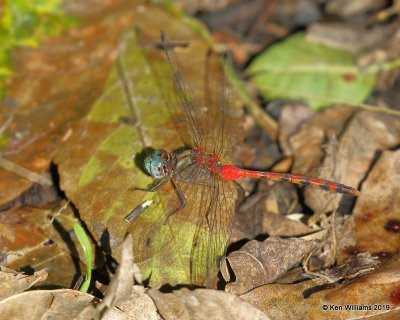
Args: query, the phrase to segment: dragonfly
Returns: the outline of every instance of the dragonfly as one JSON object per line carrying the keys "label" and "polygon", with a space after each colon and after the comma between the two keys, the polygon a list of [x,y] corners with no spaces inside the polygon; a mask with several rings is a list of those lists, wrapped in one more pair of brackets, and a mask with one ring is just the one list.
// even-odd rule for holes
{"label": "dragonfly", "polygon": [[165,54],[179,99],[175,104],[168,106],[177,129],[186,147],[176,152],[169,152],[162,149],[154,150],[144,158],[144,168],[154,181],[145,191],[155,192],[161,190],[167,183],[171,185],[174,192],[164,193],[164,209],[166,218],[165,223],[172,217],[182,216],[185,211],[196,226],[192,241],[192,247],[189,266],[191,283],[215,288],[219,260],[224,256],[231,229],[231,224],[238,192],[237,180],[243,178],[263,179],[286,182],[325,190],[352,196],[357,196],[361,193],[355,188],[328,180],[287,173],[247,170],[225,162],[231,159],[240,137],[235,127],[240,115],[231,106],[231,95],[221,59],[213,60],[213,66],[218,65],[218,75],[204,75],[205,87],[209,89],[217,84],[219,89],[214,88],[204,93],[202,101],[198,101],[190,84],[184,77],[175,51],[165,35],[161,33],[161,45]]}

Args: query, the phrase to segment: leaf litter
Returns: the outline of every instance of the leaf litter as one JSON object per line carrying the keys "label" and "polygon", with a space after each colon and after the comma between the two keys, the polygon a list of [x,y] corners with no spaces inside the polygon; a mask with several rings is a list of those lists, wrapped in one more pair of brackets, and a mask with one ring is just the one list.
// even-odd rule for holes
{"label": "leaf litter", "polygon": [[48,38],[37,48],[22,49],[13,51],[14,75],[7,84],[7,89],[0,105],[0,123],[12,119],[1,136],[6,138],[7,144],[0,144],[0,156],[26,171],[21,172],[4,168],[0,168],[0,204],[4,204],[14,199],[32,186],[34,182],[27,173],[26,169],[34,174],[45,175],[61,141],[71,134],[71,128],[76,121],[87,113],[91,105],[100,93],[109,70],[114,60],[118,39],[117,34],[122,32],[127,26],[128,20],[118,20],[114,15],[113,28],[112,32],[108,27],[110,21],[102,20],[93,21],[92,25],[66,29],[63,36]]}
{"label": "leaf litter", "polygon": [[[226,257],[221,266],[223,276],[227,282],[229,282],[225,290],[234,294],[239,295],[261,285],[274,282],[276,280],[295,265],[301,262],[312,250],[315,247],[316,243],[298,238],[281,239],[277,237],[270,237],[263,242],[251,241],[245,244],[240,250],[233,252]],[[227,263],[232,270],[236,279],[235,283],[230,281],[229,273],[223,271],[228,270]],[[285,250],[285,255],[282,257],[281,251]]]}
{"label": "leaf litter", "polygon": [[[395,117],[369,112],[357,112],[345,106],[329,108],[319,113],[309,112],[300,103],[285,103],[279,118],[279,146],[270,141],[268,159],[259,160],[257,165],[269,166],[284,155],[282,166],[295,172],[324,177],[361,187],[362,195],[355,201],[310,189],[300,192],[291,185],[260,182],[236,217],[228,262],[233,261],[235,256],[250,258],[253,264],[233,263],[226,270],[233,278],[226,288],[242,288],[239,298],[263,311],[268,316],[262,315],[234,296],[203,289],[190,290],[173,288],[171,293],[162,293],[155,288],[149,290],[135,284],[131,297],[110,310],[122,318],[130,314],[145,315],[139,311],[145,305],[150,307],[153,317],[157,319],[157,308],[164,318],[173,318],[178,310],[188,317],[211,318],[223,304],[222,316],[232,316],[236,306],[248,315],[276,318],[344,318],[370,316],[391,318],[399,315],[398,238],[400,221],[397,208],[399,121]],[[122,264],[123,256],[120,251],[126,231],[133,231],[133,226],[126,226],[123,219],[136,205],[149,200],[144,197],[121,192],[135,185],[144,186],[150,180],[137,169],[131,154],[138,154],[143,143],[178,146],[178,138],[167,121],[162,124],[166,129],[161,135],[152,128],[160,122],[160,114],[144,122],[147,116],[135,117],[119,108],[129,99],[138,105],[160,103],[150,95],[127,97],[125,89],[115,84],[123,77],[135,92],[147,89],[133,86],[140,82],[132,80],[140,77],[146,83],[146,62],[140,72],[132,66],[130,59],[141,57],[139,50],[149,50],[161,27],[169,24],[179,39],[192,39],[194,31],[182,27],[176,16],[172,19],[158,8],[143,6],[138,9],[127,10],[127,16],[118,26],[120,31],[135,18],[141,29],[140,41],[133,46],[126,42],[122,42],[127,54],[118,60],[116,70],[112,71],[102,97],[98,97],[106,72],[100,67],[93,68],[94,85],[82,72],[83,81],[74,81],[78,65],[56,64],[51,56],[47,58],[60,73],[59,83],[39,69],[42,53],[49,49],[45,46],[36,51],[20,51],[16,57],[22,61],[30,60],[28,78],[19,77],[11,83],[13,95],[21,101],[20,112],[12,116],[1,136],[2,155],[33,172],[46,175],[49,163],[57,150],[61,183],[97,242]],[[25,197],[17,197],[31,187],[33,182],[2,171],[2,208],[8,210],[2,213],[0,228],[3,261],[18,269],[28,266],[35,271],[45,267],[50,277],[43,284],[72,286],[75,275],[85,269],[82,262],[76,263],[82,255],[79,246],[73,255],[65,242],[76,211],[59,209],[66,204],[58,203],[43,209],[27,209],[25,205],[46,206],[47,199],[58,200],[44,197],[43,203],[34,198],[36,191]],[[34,276],[19,275],[29,283],[16,288],[15,296],[0,302],[9,312],[23,312],[17,306],[28,301],[42,313],[51,312],[63,315],[61,306],[65,305],[75,309],[77,318],[87,315],[98,317],[98,312],[91,304],[95,297],[70,290],[21,292],[33,284],[40,287]],[[323,305],[382,305],[382,310],[355,310],[322,311]],[[99,52],[106,52],[104,63],[109,69],[118,48],[110,38],[99,44]],[[35,73],[44,76],[44,88],[54,81],[55,91],[30,88],[30,79]],[[76,110],[58,117],[51,105],[61,105],[79,104]],[[299,241],[314,246],[294,247],[293,256],[285,256],[286,250]],[[261,237],[268,239],[249,243],[236,250],[241,241]],[[50,131],[35,131],[44,123],[54,123]],[[30,109],[29,105],[49,102],[49,108]],[[251,245],[270,248],[262,253],[247,248]],[[94,92],[80,101],[80,88]],[[35,119],[25,133],[21,125],[30,118]],[[162,200],[156,199],[144,212],[153,210]],[[50,40],[53,47],[61,46],[63,38]],[[38,109],[50,111],[42,122]],[[91,12],[70,6],[84,17]],[[178,49],[192,57],[190,46]],[[145,232],[131,242],[148,239]],[[159,18],[149,27],[148,22],[155,15]],[[141,259],[140,245],[134,261]],[[63,232],[53,226],[55,221],[62,226]],[[54,92],[52,96],[39,96],[43,92]],[[260,280],[260,275],[270,274],[267,280]],[[90,106],[95,99],[103,106]],[[127,55],[136,47],[138,55]],[[86,32],[86,41],[90,40],[90,28]],[[8,109],[16,101],[8,100]],[[285,245],[271,245],[272,240]],[[253,154],[253,160],[257,160],[257,150]],[[70,98],[64,101],[65,91]],[[158,61],[151,54],[149,60]],[[84,171],[84,177],[75,178]],[[259,142],[256,149],[264,148]],[[253,167],[249,160],[245,166]],[[248,191],[255,185],[249,183]]]}
{"label": "leaf litter", "polygon": [[68,287],[74,284],[77,272],[81,273],[85,268],[84,264],[79,261],[80,257],[83,262],[83,253],[76,238],[71,236],[73,223],[77,220],[69,203],[54,203],[50,208],[32,208],[26,207],[15,210],[3,212],[0,217],[9,217],[1,221],[0,225],[2,237],[1,245],[2,251],[1,260],[1,264],[13,269],[20,270],[24,270],[29,273],[34,271],[47,270],[48,276],[46,280],[39,286],[63,286]]}

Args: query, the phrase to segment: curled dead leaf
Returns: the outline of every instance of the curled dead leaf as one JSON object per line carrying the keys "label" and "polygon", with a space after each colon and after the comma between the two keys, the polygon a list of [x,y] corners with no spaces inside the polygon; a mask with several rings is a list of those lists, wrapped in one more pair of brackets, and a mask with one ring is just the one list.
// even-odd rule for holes
{"label": "curled dead leaf", "polygon": [[361,253],[347,260],[342,264],[329,269],[324,270],[320,273],[332,281],[338,281],[342,279],[351,279],[357,277],[362,274],[372,271],[379,263],[377,257],[372,257],[370,253],[366,252],[365,253]]}
{"label": "curled dead leaf", "polygon": [[132,235],[128,234],[125,239],[122,245],[120,265],[119,266],[116,273],[112,279],[108,287],[104,298],[100,304],[99,303],[98,309],[102,312],[115,306],[123,302],[128,299],[131,295],[134,282],[133,256],[133,252]]}
{"label": "curled dead leaf", "polygon": [[312,251],[316,244],[315,242],[296,238],[283,239],[276,237],[271,237],[263,242],[251,241],[246,244],[238,251],[233,252],[226,257],[221,266],[222,273],[226,281],[232,280],[228,272],[228,263],[236,277],[236,281],[227,284],[226,290],[236,294],[242,294],[256,287],[264,284],[273,282],[291,268],[298,263]]}
{"label": "curled dead leaf", "polygon": [[22,292],[28,289],[32,286],[38,282],[41,282],[47,279],[47,271],[43,270],[36,272],[32,275],[27,275],[21,272],[17,272],[8,268],[1,266],[0,277],[0,301],[8,297]]}
{"label": "curled dead leaf", "polygon": [[[360,183],[365,177],[373,162],[377,152],[396,146],[400,143],[400,123],[397,118],[389,115],[363,111],[357,114],[350,120],[340,136],[337,146],[327,154],[322,165],[318,168],[323,171],[324,175],[329,174],[331,179],[350,186],[358,187]],[[326,212],[335,210],[337,207],[334,194],[323,193],[319,190],[308,188],[305,193],[305,200],[307,205],[315,212]],[[343,196],[344,200],[353,200]],[[340,207],[344,207],[343,202]]]}
{"label": "curled dead leaf", "polygon": [[322,279],[315,279],[293,284],[269,284],[258,287],[240,296],[244,300],[263,311],[270,317],[274,319],[308,319],[312,320],[327,319],[398,319],[400,315],[399,292],[400,283],[399,274],[400,262],[398,254],[388,263],[369,273],[345,283],[339,285],[323,284]]}

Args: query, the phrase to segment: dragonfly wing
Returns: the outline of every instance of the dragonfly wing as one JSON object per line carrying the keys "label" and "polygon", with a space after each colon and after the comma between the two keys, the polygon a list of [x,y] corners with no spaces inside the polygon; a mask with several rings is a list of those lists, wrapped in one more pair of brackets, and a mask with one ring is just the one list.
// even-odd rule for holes
{"label": "dragonfly wing", "polygon": [[207,150],[212,151],[224,160],[229,162],[233,156],[237,147],[241,141],[243,136],[243,129],[241,125],[243,117],[243,110],[240,101],[228,80],[226,74],[226,69],[230,67],[229,62],[224,62],[216,52],[209,53],[206,60],[204,80],[204,93],[203,100],[209,111],[208,117],[210,122],[208,126],[208,140],[211,145],[207,146]]}
{"label": "dragonfly wing", "polygon": [[171,44],[168,40],[165,35],[161,34],[161,43],[165,53],[167,61],[171,71],[178,97],[178,101],[170,103],[169,106],[171,112],[173,116],[172,119],[177,129],[181,134],[184,140],[188,140],[185,136],[190,133],[192,140],[190,144],[188,144],[188,141],[184,141],[186,144],[193,146],[204,146],[205,131],[207,127],[203,122],[204,118],[198,116],[201,108],[190,84],[183,75],[180,70],[183,69]]}
{"label": "dragonfly wing", "polygon": [[177,53],[163,36],[162,43],[174,80],[178,101],[170,104],[175,125],[183,136],[189,132],[192,138],[191,146],[201,147],[206,150],[217,154],[227,160],[232,157],[234,151],[243,136],[241,125],[243,110],[228,81],[225,72],[224,64],[220,56],[214,52],[202,42],[194,40],[190,43],[190,50],[180,50],[178,59]]}
{"label": "dragonfly wing", "polygon": [[[197,226],[193,241],[193,245],[191,255],[191,282],[215,288],[217,283],[217,278],[220,260],[225,254],[226,246],[230,236],[232,218],[235,211],[235,204],[237,196],[237,191],[236,187],[233,183],[224,181],[213,175],[212,188],[203,185],[199,200],[201,207],[196,215],[197,221]],[[206,270],[205,280],[204,278],[204,270]]]}
{"label": "dragonfly wing", "polygon": [[[202,193],[202,187],[210,185],[211,173],[202,171],[196,166],[189,166],[185,173],[185,180],[174,180],[174,184],[168,183],[157,191],[156,201],[152,205],[152,210],[146,210],[132,222],[132,229],[139,230],[136,240],[135,257],[140,261],[139,265],[144,273],[144,277],[149,277],[150,284],[154,285],[191,283],[190,265],[193,239],[197,229],[197,215],[202,212],[202,205],[199,200]],[[183,207],[178,192],[184,195],[185,204]],[[205,277],[206,268],[203,272],[203,285]],[[201,181],[201,184],[192,183],[192,181]]]}
{"label": "dragonfly wing", "polygon": [[[237,191],[233,183],[223,181],[209,171],[189,163],[187,168],[182,166],[174,179],[176,188],[172,189],[170,184],[158,192],[162,215],[153,216],[150,224],[151,228],[145,236],[145,256],[151,258],[151,272],[158,275],[159,279],[153,279],[152,283],[188,283],[215,286],[218,269],[218,260],[224,255],[231,228],[231,220],[234,213]],[[237,127],[241,114],[240,110],[229,105],[230,94],[220,58],[214,54],[209,54],[209,50],[201,41],[192,41],[190,45],[191,50],[182,50],[179,56],[184,65],[180,65],[175,52],[169,42],[162,36],[161,40],[174,80],[179,103],[170,103],[169,106],[173,121],[185,144],[203,148],[209,152],[213,152],[227,160],[232,154],[233,149],[237,144],[236,138],[241,135],[233,133],[240,131]],[[184,78],[183,74],[190,76],[191,84]],[[183,194],[184,206],[182,204],[182,198],[179,193]]]}
{"label": "dragonfly wing", "polygon": [[[135,256],[142,261],[139,265],[149,279],[151,285],[160,284],[187,284],[215,286],[218,270],[218,261],[224,255],[226,244],[229,238],[231,219],[234,212],[235,199],[237,194],[233,184],[219,180],[215,175],[196,166],[190,166],[186,173],[184,180],[174,180],[175,187],[184,195],[186,203],[182,208],[182,203],[177,193],[170,183],[161,188],[157,193],[158,202],[151,204],[158,207],[143,212],[133,223],[138,223],[133,228],[140,228],[140,235],[135,240],[138,244],[138,249]],[[181,209],[170,215],[173,211],[180,207]]]}

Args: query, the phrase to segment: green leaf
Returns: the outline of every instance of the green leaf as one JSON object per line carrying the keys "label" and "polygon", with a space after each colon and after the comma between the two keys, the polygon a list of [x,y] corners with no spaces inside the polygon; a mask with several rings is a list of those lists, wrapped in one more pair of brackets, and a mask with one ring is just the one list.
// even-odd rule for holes
{"label": "green leaf", "polygon": [[[160,194],[152,192],[132,191],[133,187],[145,188],[154,180],[144,173],[137,158],[147,146],[169,150],[175,150],[183,144],[171,121],[167,106],[160,91],[160,84],[169,83],[172,90],[171,75],[161,51],[157,49],[150,50],[141,47],[136,33],[130,32],[123,38],[119,58],[108,79],[103,96],[99,98],[88,115],[55,158],[59,166],[62,188],[78,208],[82,219],[98,241],[102,243],[104,248],[119,260],[120,246],[127,232],[132,232],[135,255],[135,260],[139,265],[146,279],[151,276],[151,283],[189,283],[189,258],[193,242],[187,240],[194,234],[196,225],[194,221],[178,221],[175,226],[163,225],[165,219],[164,204]],[[124,221],[124,217],[146,200],[153,200],[151,206],[137,217],[133,223],[129,224]],[[152,238],[152,253],[146,252],[146,242]],[[175,191],[169,188],[170,193]]]}
{"label": "green leaf", "polygon": [[74,230],[75,233],[83,249],[85,258],[85,261],[87,269],[86,273],[85,280],[82,284],[79,290],[83,292],[87,292],[90,285],[92,273],[92,271],[94,263],[94,256],[92,248],[91,243],[85,231],[82,227],[78,222],[74,222],[73,226]]}
{"label": "green leaf", "polygon": [[255,58],[246,71],[246,73],[252,76],[251,82],[256,86],[265,99],[306,99],[312,108],[319,109],[327,106],[335,101],[340,101],[357,104],[362,102],[371,94],[376,78],[375,72],[367,72],[358,68],[355,55],[343,50],[330,48],[325,46],[308,42],[305,38],[303,33],[298,33],[272,46]]}
{"label": "green leaf", "polygon": [[[78,209],[82,220],[98,242],[119,261],[120,247],[127,232],[132,234],[135,257],[143,275],[150,285],[161,284],[195,284],[202,285],[212,277],[217,278],[218,259],[223,255],[229,234],[230,219],[237,194],[236,187],[230,184],[224,185],[222,192],[226,200],[226,204],[219,206],[217,228],[210,231],[206,221],[206,212],[204,208],[211,197],[206,198],[203,185],[190,184],[181,181],[180,188],[186,196],[186,205],[166,220],[167,216],[180,205],[175,189],[169,182],[156,192],[144,192],[133,187],[145,188],[155,180],[143,172],[143,161],[140,157],[149,147],[173,151],[183,147],[188,132],[183,130],[186,124],[172,121],[169,106],[176,101],[176,94],[170,69],[165,59],[165,53],[158,47],[160,30],[175,39],[186,39],[188,46],[177,47],[175,52],[179,59],[181,72],[190,83],[195,97],[204,102],[206,91],[212,99],[220,96],[219,86],[215,85],[208,87],[208,91],[204,90],[206,76],[218,74],[221,61],[208,60],[210,47],[189,28],[158,8],[150,6],[146,12],[154,21],[160,21],[160,26],[154,27],[154,33],[148,33],[148,23],[140,31],[127,33],[121,43],[117,61],[109,76],[103,94],[97,101],[85,119],[74,128],[74,133],[58,152],[55,161],[58,165],[62,188]],[[150,205],[129,224],[123,219],[135,209],[148,200],[152,200]],[[219,109],[212,103],[212,115]],[[218,76],[209,81],[214,84],[218,82]],[[235,110],[238,104],[233,103],[230,110]],[[180,125],[181,132],[176,131]]]}

